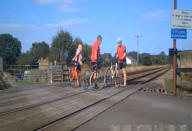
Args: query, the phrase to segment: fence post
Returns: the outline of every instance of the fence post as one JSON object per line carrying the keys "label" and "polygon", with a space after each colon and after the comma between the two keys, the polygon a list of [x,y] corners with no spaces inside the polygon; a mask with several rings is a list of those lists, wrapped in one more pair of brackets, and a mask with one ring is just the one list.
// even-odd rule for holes
{"label": "fence post", "polygon": [[50,63],[50,84],[53,84],[53,63]]}
{"label": "fence post", "polygon": [[0,56],[0,71],[3,72],[3,60]]}

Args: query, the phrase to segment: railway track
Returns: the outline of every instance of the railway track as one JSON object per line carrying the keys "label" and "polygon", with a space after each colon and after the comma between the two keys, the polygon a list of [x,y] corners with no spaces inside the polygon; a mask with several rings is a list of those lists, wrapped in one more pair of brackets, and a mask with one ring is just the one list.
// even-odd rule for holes
{"label": "railway track", "polygon": [[[128,81],[141,81],[143,82],[136,85],[129,85],[128,88],[106,88],[102,90],[98,91],[88,91],[80,90],[74,94],[41,102],[8,110],[2,111],[0,114],[0,130],[14,130],[18,128],[24,130],[48,130],[54,128],[58,124],[64,122],[71,121],[72,118],[76,119],[79,114],[83,114],[86,112],[90,112],[90,110],[94,110],[94,107],[101,105],[106,105],[102,103],[110,102],[110,103],[100,109],[96,112],[92,114],[84,120],[83,120],[78,124],[73,124],[75,125],[66,129],[67,130],[71,130],[76,128],[88,120],[117,103],[144,87],[144,83],[148,82],[165,73],[168,69],[168,66],[163,68],[159,68],[155,70],[149,71],[141,72],[137,74],[132,74],[128,75],[129,77]],[[50,117],[46,117],[47,114]],[[33,122],[26,121],[30,120]]]}
{"label": "railway track", "polygon": [[[26,103],[14,106],[12,104],[12,108],[3,108],[3,106],[0,110],[0,116],[10,113],[11,113],[24,110],[27,109],[42,105],[51,103],[52,102],[58,101],[64,99],[68,97],[70,97],[81,94],[86,92],[88,92],[81,89],[77,91],[65,91],[65,93],[61,93],[61,96],[59,92],[55,92],[57,93],[56,97],[52,98],[48,98],[46,97],[42,99],[41,100],[40,98],[41,102],[36,102]],[[168,67],[163,67],[165,68],[159,68],[151,70],[146,70],[142,72],[136,72],[136,74],[132,73],[133,74],[128,74],[128,78],[127,81],[129,82],[146,76]],[[15,95],[15,96],[13,95],[11,96],[11,100],[9,99],[5,101],[2,102],[2,98],[1,97],[0,105],[2,105],[7,102],[7,103],[11,104],[18,101],[15,100],[19,100],[24,96],[18,96],[19,94]],[[44,89],[41,89],[37,91],[40,91]],[[3,99],[7,99],[7,97],[6,97]],[[12,101],[13,99],[13,102],[9,102]],[[25,94],[24,97],[25,99]],[[34,93],[36,93],[35,91]],[[43,93],[45,93],[44,91]],[[27,95],[29,95],[28,93]],[[41,93],[40,95],[42,95]],[[45,95],[47,95],[46,93]],[[32,97],[31,99],[33,99]]]}
{"label": "railway track", "polygon": [[[131,88],[133,91],[131,93],[130,89],[123,89],[116,93],[110,96],[92,104],[92,105],[86,107],[70,114],[60,118],[39,128],[35,129],[37,131],[48,130],[73,130],[77,128],[91,119],[92,119],[101,113],[105,111],[118,103],[122,101],[129,96],[133,94],[139,90],[145,87],[143,84],[148,82],[152,80],[165,73],[167,71],[166,69],[164,70],[159,72],[155,72],[153,75],[152,73],[147,77],[149,78],[145,78],[145,82],[142,83],[142,85],[139,85],[131,87]],[[91,115],[85,118],[84,119],[85,115],[89,115],[90,113]],[[73,123],[70,122],[74,121],[73,122]],[[137,87],[138,86],[140,87]]]}

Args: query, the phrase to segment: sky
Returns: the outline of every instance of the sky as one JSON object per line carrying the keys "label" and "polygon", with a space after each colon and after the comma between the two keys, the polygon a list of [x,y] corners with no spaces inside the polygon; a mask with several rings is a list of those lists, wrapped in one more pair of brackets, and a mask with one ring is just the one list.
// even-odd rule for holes
{"label": "sky", "polygon": [[[139,52],[142,53],[147,52],[155,55],[163,51],[168,55],[168,49],[173,47],[173,40],[171,39],[170,18],[170,13],[173,8],[173,0],[101,0],[0,0],[0,34],[5,33],[9,33],[20,40],[22,44],[22,52],[28,51],[31,47],[33,42],[39,42],[44,41],[51,45],[53,38],[60,29],[70,32],[74,38],[79,37],[87,44],[91,45],[99,34],[103,36],[103,41],[101,45],[101,53],[115,53],[117,44],[116,43],[117,38],[121,38],[128,52],[137,50],[136,37],[135,39],[136,34],[141,36],[140,41]],[[188,40],[177,40],[177,44],[178,50],[188,50],[192,49],[192,31],[188,30]],[[178,0],[178,9],[192,10],[192,0]]]}

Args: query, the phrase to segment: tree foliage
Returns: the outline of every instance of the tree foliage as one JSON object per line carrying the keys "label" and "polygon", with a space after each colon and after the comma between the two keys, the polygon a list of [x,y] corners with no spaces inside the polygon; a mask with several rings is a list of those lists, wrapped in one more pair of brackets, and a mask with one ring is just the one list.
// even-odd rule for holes
{"label": "tree foliage", "polygon": [[83,47],[82,56],[83,54],[83,62],[87,64],[91,63],[90,62],[91,54],[91,46],[87,44],[84,44]]}
{"label": "tree foliage", "polygon": [[162,52],[158,55],[151,55],[148,53],[144,53],[140,55],[141,57],[141,63],[144,65],[162,65],[169,64],[169,57],[164,53],[166,52]]}
{"label": "tree foliage", "polygon": [[25,53],[23,53],[21,54],[17,61],[17,65],[33,65],[33,56],[29,51]]}
{"label": "tree foliage", "polygon": [[41,58],[47,58],[49,55],[49,45],[47,43],[43,42],[36,42],[32,44],[32,49],[31,47],[30,51],[27,52],[22,54],[21,55],[18,60],[17,63],[17,64],[22,65],[36,65],[38,64],[38,60]]}
{"label": "tree foliage", "polygon": [[128,52],[127,55],[130,56],[136,60],[137,58],[137,52],[133,51],[132,52]]}
{"label": "tree foliage", "polygon": [[150,54],[144,53],[146,54],[142,54],[142,64],[145,65],[152,65],[152,59],[151,61],[152,56],[151,58]]}
{"label": "tree foliage", "polygon": [[3,59],[4,63],[4,67],[6,65],[12,65],[16,64],[16,62],[21,53],[21,43],[18,39],[13,37],[12,35],[8,34],[1,34],[0,37],[0,55]]}
{"label": "tree foliage", "polygon": [[53,39],[53,40],[51,48],[51,57],[50,55],[51,60],[52,60],[56,59],[57,56],[57,59],[57,60],[61,62],[64,58],[62,57],[66,56],[63,54],[67,52],[67,56],[66,57],[67,63],[70,63],[70,58],[71,60],[73,53],[74,55],[75,49],[74,50],[75,46],[73,44],[73,39],[70,33],[68,32],[66,32],[62,30],[60,30],[57,34]]}
{"label": "tree foliage", "polygon": [[[57,60],[62,63],[64,61],[68,64],[70,63],[72,58],[75,54],[78,44],[82,44],[83,45],[83,49],[82,53],[83,57],[83,62],[87,64],[91,63],[90,62],[91,52],[91,46],[87,44],[84,44],[82,40],[81,39],[77,37],[73,39],[72,35],[69,32],[61,30],[55,35],[52,42],[51,47],[50,49],[49,46],[46,42],[36,42],[32,43],[32,46],[30,50],[25,53],[21,53],[21,42],[16,38],[9,34],[1,34],[0,37],[0,55],[4,60],[4,65],[13,65],[17,63],[17,64],[24,65],[36,65],[39,59],[43,57],[44,58],[49,57],[49,58],[52,63],[55,59],[55,56],[57,56]],[[152,55],[148,53],[145,53],[139,54],[140,60],[139,64],[148,65],[160,65],[167,64],[171,63],[172,58],[168,57],[165,53],[166,52],[161,52],[160,54],[156,55]],[[113,58],[110,53],[106,53],[106,54],[101,55],[101,60],[105,65],[109,65],[110,63],[110,59],[114,60],[114,56]],[[133,51],[126,54],[130,56],[136,60],[137,58],[137,52]]]}
{"label": "tree foliage", "polygon": [[[51,60],[55,60],[57,56],[57,61],[62,62],[63,60],[67,60],[66,61],[68,65],[70,63],[72,58],[75,54],[76,50],[78,46],[78,44],[80,44],[84,45],[81,39],[77,37],[78,38],[73,39],[73,38],[69,32],[66,32],[62,30],[61,29],[53,39],[51,50],[50,58]],[[87,44],[85,47],[85,51],[87,46]],[[83,50],[83,54],[85,54],[84,52],[84,48]]]}
{"label": "tree foliage", "polygon": [[48,57],[49,53],[49,45],[47,43],[43,42],[36,42],[32,44],[32,49],[31,47],[30,52],[33,57],[33,63],[31,64],[37,64],[37,63],[40,58],[44,58]]}
{"label": "tree foliage", "polygon": [[113,57],[112,57],[111,53],[104,53],[106,54],[102,54],[100,58],[103,63],[102,65],[106,66],[110,66],[111,62],[113,61]]}

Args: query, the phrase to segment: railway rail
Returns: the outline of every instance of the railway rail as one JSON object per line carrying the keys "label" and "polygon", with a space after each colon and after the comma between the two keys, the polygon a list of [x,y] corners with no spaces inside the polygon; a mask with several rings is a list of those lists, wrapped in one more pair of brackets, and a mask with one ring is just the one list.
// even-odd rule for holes
{"label": "railway rail", "polygon": [[[76,128],[99,114],[104,111],[116,104],[132,94],[141,89],[146,85],[144,84],[156,78],[164,73],[169,70],[169,66],[161,68],[145,71],[134,74],[127,74],[128,78],[127,80],[129,84],[127,88],[105,88],[101,90],[97,91],[87,91],[80,89],[58,88],[59,91],[63,90],[67,91],[59,96],[55,96],[58,92],[54,91],[54,98],[49,93],[45,93],[43,97],[45,99],[40,99],[38,98],[29,104],[28,102],[18,103],[13,106],[9,105],[1,108],[0,111],[0,130],[50,130],[56,129],[57,130],[72,130]],[[0,97],[0,105],[14,101],[10,97],[10,100],[5,101],[1,102],[3,97]],[[56,90],[57,88],[51,88],[53,89],[48,88],[49,91]],[[18,98],[20,94],[16,94],[14,99]],[[139,82],[136,84],[131,84],[132,81]],[[78,121],[76,122],[69,124],[73,120]],[[9,97],[8,96],[4,96],[4,100]],[[25,97],[29,93],[24,94]],[[28,92],[34,92],[34,90]],[[62,128],[58,127],[62,126]],[[46,95],[49,94],[50,96]],[[87,115],[84,114],[91,114]],[[42,89],[45,90],[45,88]]]}
{"label": "railway rail", "polygon": [[[60,88],[58,93],[57,91],[56,94],[57,95],[52,95],[52,97],[48,96],[52,94],[46,93],[45,89],[37,89],[36,88],[37,92],[31,92],[25,94],[26,90],[25,89],[23,93],[17,93],[14,95],[7,95],[3,97],[3,96],[0,97],[1,101],[0,100],[0,105],[5,106],[0,108],[0,116],[3,115],[10,113],[19,111],[35,107],[36,106],[38,106],[60,100],[76,95],[87,92],[88,91],[81,90],[83,89],[77,90],[72,90],[65,89],[64,92],[60,92]],[[151,70],[146,70],[142,72],[136,72],[136,74],[132,73],[133,74],[128,74],[128,78],[127,81],[129,82],[146,76],[152,73],[154,73],[162,69],[166,68],[168,67],[163,67],[165,68],[159,68]],[[34,100],[30,101],[30,103],[22,102],[19,104],[13,105],[19,101],[23,101],[22,100],[27,98],[30,99],[36,99],[34,98],[38,97],[38,101]],[[40,97],[40,100],[38,95],[33,95],[33,94],[37,94],[38,92],[44,92],[39,95],[42,96],[44,97]],[[32,97],[28,96],[32,93]],[[50,90],[50,88],[47,89]],[[57,89],[56,89],[54,90],[59,90]],[[4,105],[7,104],[7,106]],[[11,107],[9,106],[10,104],[11,106]],[[11,97],[10,99],[8,98]]]}

